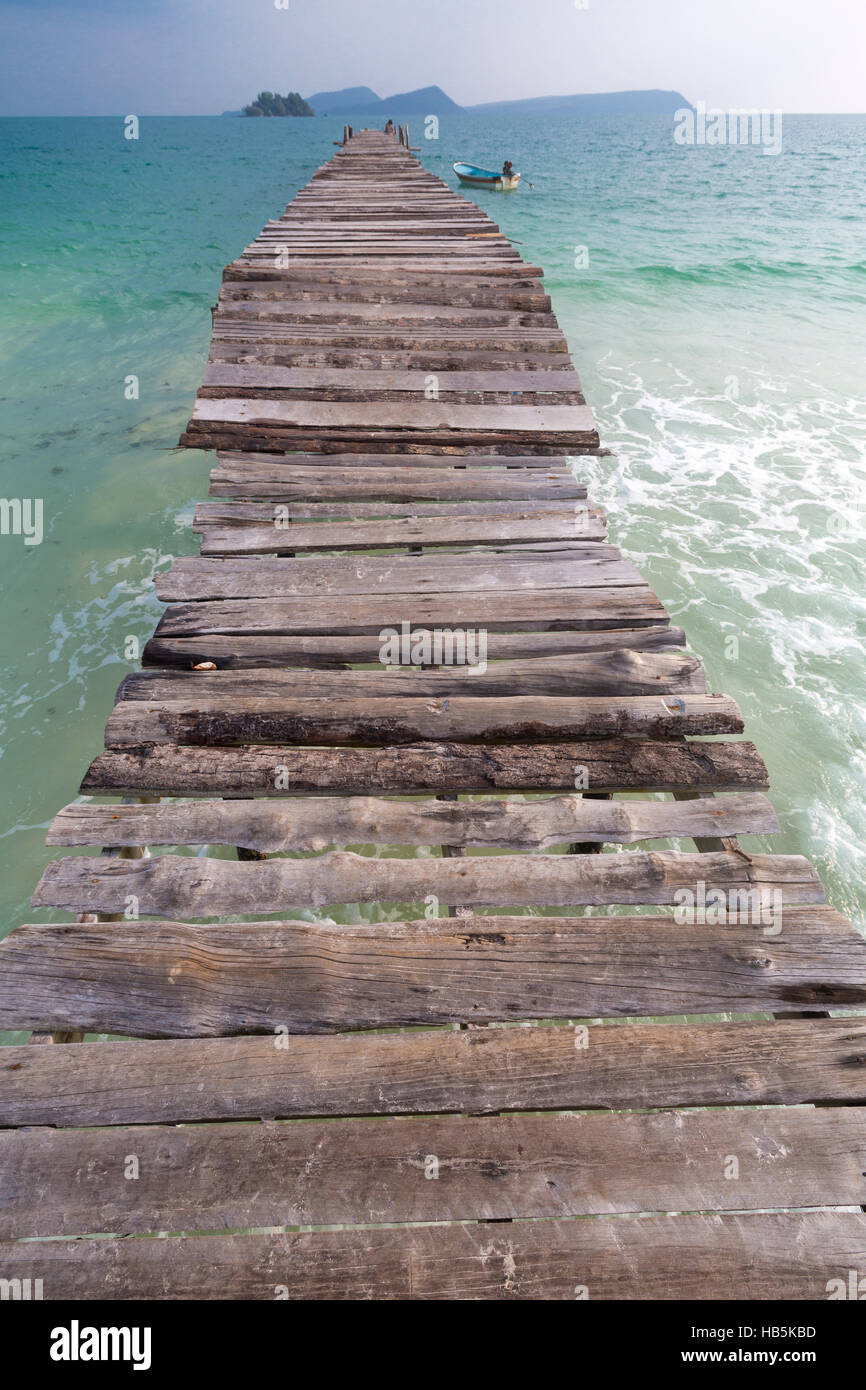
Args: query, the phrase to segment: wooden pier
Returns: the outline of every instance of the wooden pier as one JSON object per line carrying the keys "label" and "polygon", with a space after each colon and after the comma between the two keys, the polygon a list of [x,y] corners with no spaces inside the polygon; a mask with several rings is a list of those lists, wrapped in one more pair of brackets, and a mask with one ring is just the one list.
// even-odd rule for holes
{"label": "wooden pier", "polygon": [[[635,566],[606,540],[605,517],[586,495],[578,456],[599,452],[598,434],[540,276],[485,213],[430,174],[395,137],[359,131],[224,273],[203,385],[182,443],[218,452],[208,500],[195,512],[202,553],[156,576],[165,611],[139,670],[122,681],[101,751],[83,777],[84,801],[59,811],[47,843],[100,850],[50,863],[32,902],[76,915],[66,924],[19,926],[0,946],[0,1027],[34,1030],[33,1043],[0,1052],[0,1278],[43,1281],[45,1299],[827,1299],[828,1282],[866,1268],[866,941],[828,904],[814,867],[801,856],[746,852],[737,837],[778,831],[763,763],[731,698],[708,691],[703,666]],[[683,920],[689,902],[710,904],[705,921]]]}

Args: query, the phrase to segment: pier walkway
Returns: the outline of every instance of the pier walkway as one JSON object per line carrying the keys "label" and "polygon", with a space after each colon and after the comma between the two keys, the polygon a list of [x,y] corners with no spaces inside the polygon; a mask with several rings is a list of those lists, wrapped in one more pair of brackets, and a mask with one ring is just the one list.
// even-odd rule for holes
{"label": "pier walkway", "polygon": [[44,1298],[185,1299],[827,1299],[830,1282],[866,1268],[866,941],[827,902],[815,869],[804,857],[744,850],[739,837],[776,833],[766,768],[731,698],[708,691],[704,667],[638,570],[607,538],[606,521],[581,482],[580,456],[599,452],[598,434],[540,276],[486,214],[432,175],[391,136],[358,132],[224,273],[205,376],[183,444],[218,451],[208,500],[195,513],[202,551],[155,577],[165,610],[138,671],[125,677],[79,801],[56,815],[47,843],[68,853],[48,865],[32,902],[75,915],[67,923],[18,926],[0,945],[0,1027],[34,1030],[32,1043],[0,1051],[0,1278],[43,1281]]}

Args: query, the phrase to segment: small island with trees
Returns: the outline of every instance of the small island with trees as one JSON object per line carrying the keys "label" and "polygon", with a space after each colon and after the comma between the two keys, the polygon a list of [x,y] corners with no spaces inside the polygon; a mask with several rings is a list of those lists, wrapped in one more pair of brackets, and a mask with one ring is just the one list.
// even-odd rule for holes
{"label": "small island with trees", "polygon": [[241,114],[246,117],[284,117],[315,116],[314,109],[296,92],[290,92],[286,96],[262,90],[251,104],[243,108]]}

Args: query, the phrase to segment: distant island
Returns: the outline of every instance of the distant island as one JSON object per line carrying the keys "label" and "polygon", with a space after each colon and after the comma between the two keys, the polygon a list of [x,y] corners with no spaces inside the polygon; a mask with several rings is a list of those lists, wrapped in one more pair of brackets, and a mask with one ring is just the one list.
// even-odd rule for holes
{"label": "distant island", "polygon": [[530,115],[534,116],[567,115],[585,116],[632,115],[672,115],[679,110],[692,109],[692,105],[680,92],[656,89],[587,94],[559,95],[489,102],[462,108],[438,86],[430,86],[382,98],[367,85],[333,91],[317,92],[304,99],[295,91],[283,96],[265,91],[240,112],[228,111],[222,114],[251,117],[298,116],[372,117],[381,120],[394,117],[438,115]]}
{"label": "distant island", "polygon": [[677,110],[691,108],[691,103],[679,92],[653,89],[593,94],[579,94],[500,101],[461,107],[438,86],[431,86],[381,99],[370,87],[362,86],[335,91],[315,93],[306,99],[319,115],[389,116],[462,114],[483,115],[521,114],[532,115],[571,114],[587,116],[621,114],[673,115]]}
{"label": "distant island", "polygon": [[456,103],[438,86],[430,86],[381,99],[370,87],[357,87],[331,92],[320,92],[312,95],[306,99],[318,115],[382,116],[395,115],[460,114],[463,109]]}
{"label": "distant island", "polygon": [[312,117],[315,109],[296,92],[291,92],[284,96],[267,91],[261,91],[253,103],[243,108],[240,114],[245,117]]}
{"label": "distant island", "polygon": [[571,114],[587,116],[621,114],[671,115],[682,109],[691,109],[691,104],[680,92],[653,89],[624,91],[608,93],[551,96],[485,103],[465,108],[468,114],[487,115],[536,115]]}

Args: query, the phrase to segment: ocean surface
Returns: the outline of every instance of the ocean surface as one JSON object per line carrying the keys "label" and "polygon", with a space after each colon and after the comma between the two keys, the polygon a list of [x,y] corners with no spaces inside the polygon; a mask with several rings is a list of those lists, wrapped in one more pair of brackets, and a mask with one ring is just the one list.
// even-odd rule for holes
{"label": "ocean surface", "polygon": [[[416,119],[411,133],[426,166],[455,186],[454,159],[498,167],[510,157],[525,179],[516,195],[475,194],[530,261],[540,264],[611,457],[579,461],[578,471],[610,514],[611,538],[636,560],[708,668],[710,687],[735,696],[768,767],[784,833],[750,847],[809,855],[819,867],[832,902],[864,928],[866,819],[864,663],[866,520],[866,117],[788,117],[778,158],[751,147],[678,147],[667,119],[444,118],[435,142]],[[3,607],[0,659],[3,715],[0,829],[0,936],[20,922],[69,918],[29,908],[29,895],[49,858],[44,831],[55,810],[74,798],[88,760],[99,751],[116,685],[131,668],[127,638],[145,642],[160,614],[151,577],[172,555],[196,553],[190,525],[195,500],[206,496],[209,455],[174,449],[201,378],[221,271],[331,155],[344,119],[142,118],[138,141],[126,140],[122,118],[0,120],[0,393],[3,427],[0,496],[44,500],[44,543],[27,547],[22,536],[0,536]],[[126,399],[126,378],[138,377],[139,399]]]}

